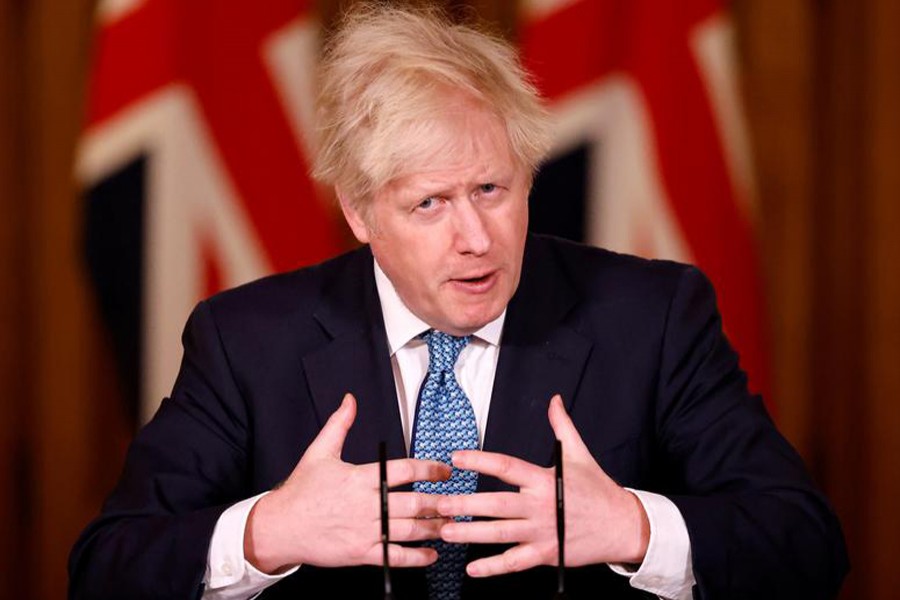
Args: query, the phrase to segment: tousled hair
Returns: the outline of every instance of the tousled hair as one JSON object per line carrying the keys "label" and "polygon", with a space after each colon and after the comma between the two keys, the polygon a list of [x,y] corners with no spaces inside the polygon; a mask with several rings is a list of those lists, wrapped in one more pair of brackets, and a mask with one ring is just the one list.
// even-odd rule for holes
{"label": "tousled hair", "polygon": [[500,38],[468,25],[453,23],[440,9],[400,8],[376,3],[357,6],[346,14],[325,48],[320,70],[317,103],[317,153],[312,175],[324,184],[337,186],[352,205],[365,205],[373,192],[403,174],[412,159],[434,150],[434,136],[428,133],[447,110],[448,98],[463,96],[481,109],[494,113],[504,125],[513,158],[534,173],[550,146],[549,116],[527,72],[522,67],[513,46]]}

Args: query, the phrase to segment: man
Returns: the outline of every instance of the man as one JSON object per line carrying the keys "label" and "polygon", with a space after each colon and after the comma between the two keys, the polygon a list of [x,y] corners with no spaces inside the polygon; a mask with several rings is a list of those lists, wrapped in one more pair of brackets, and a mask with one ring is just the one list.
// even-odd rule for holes
{"label": "man", "polygon": [[527,199],[533,173],[547,149],[547,117],[510,48],[500,40],[448,22],[435,13],[369,7],[350,14],[326,51],[319,100],[320,148],[315,175],[335,188],[345,217],[362,248],[318,266],[256,282],[200,303],[185,329],[183,364],[171,396],[134,442],[120,484],[73,550],[70,568],[72,598],[240,598],[262,592],[265,598],[376,597],[381,591],[377,447],[386,440],[389,456],[391,558],[397,598],[550,598],[555,590],[555,486],[550,465],[554,438],[562,441],[566,463],[566,563],[571,597],[821,598],[834,595],[847,568],[840,529],[827,503],[810,482],[797,455],[774,428],[759,400],[750,396],[736,357],[722,334],[712,289],[696,268],[624,256],[527,234]]}

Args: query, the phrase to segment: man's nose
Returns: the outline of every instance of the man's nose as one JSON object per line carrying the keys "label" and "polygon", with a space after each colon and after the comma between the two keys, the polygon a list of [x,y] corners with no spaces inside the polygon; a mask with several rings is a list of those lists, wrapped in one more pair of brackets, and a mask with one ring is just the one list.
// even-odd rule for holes
{"label": "man's nose", "polygon": [[455,211],[456,237],[456,250],[463,254],[483,255],[489,251],[492,243],[487,220],[489,216],[485,214],[482,208],[478,206],[477,201],[467,199],[458,203]]}

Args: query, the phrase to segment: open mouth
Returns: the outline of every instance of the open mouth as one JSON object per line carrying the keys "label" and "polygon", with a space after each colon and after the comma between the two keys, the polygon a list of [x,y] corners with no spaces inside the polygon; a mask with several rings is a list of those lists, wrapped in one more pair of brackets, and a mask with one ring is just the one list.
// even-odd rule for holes
{"label": "open mouth", "polygon": [[483,293],[490,289],[493,285],[496,279],[496,271],[492,271],[483,274],[471,277],[453,279],[452,282],[457,288],[470,293]]}
{"label": "open mouth", "polygon": [[491,277],[492,273],[487,273],[481,276],[469,278],[463,278],[456,280],[465,283],[475,284],[482,283],[486,281]]}

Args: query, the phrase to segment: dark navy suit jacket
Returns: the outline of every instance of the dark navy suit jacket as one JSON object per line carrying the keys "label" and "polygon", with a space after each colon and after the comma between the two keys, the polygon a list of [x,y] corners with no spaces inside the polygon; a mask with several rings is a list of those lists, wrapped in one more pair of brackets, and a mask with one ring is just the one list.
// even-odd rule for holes
{"label": "dark navy suit jacket", "polygon": [[[759,398],[749,395],[736,355],[723,334],[711,285],[696,268],[663,261],[649,261],[533,235],[527,241],[521,283],[508,308],[483,449],[512,455],[540,465],[550,465],[553,437],[546,415],[549,398],[559,392],[580,433],[602,467],[621,485],[666,494],[682,512],[690,536],[697,598],[822,598],[834,595],[848,567],[840,528],[825,498],[814,488],[797,454],[774,428]],[[170,397],[133,443],[119,485],[75,546],[70,561],[70,598],[191,598],[200,594],[210,537],[220,513],[235,502],[271,488],[287,477],[346,391],[356,394],[359,416],[348,437],[342,458],[353,463],[376,462],[378,441],[386,440],[390,457],[403,457],[405,448],[370,251],[366,246],[318,266],[271,277],[219,295],[198,305],[185,328],[183,365]],[[320,569],[308,566],[264,592],[263,598],[378,598],[382,589],[379,568]],[[555,571],[541,567],[521,574],[464,582],[464,598],[553,598]],[[645,598],[603,565],[568,570],[570,598]],[[394,572],[398,600],[426,598],[422,569]],[[481,476],[480,491],[506,488],[501,482]],[[499,552],[500,548],[471,546],[470,556]]]}

